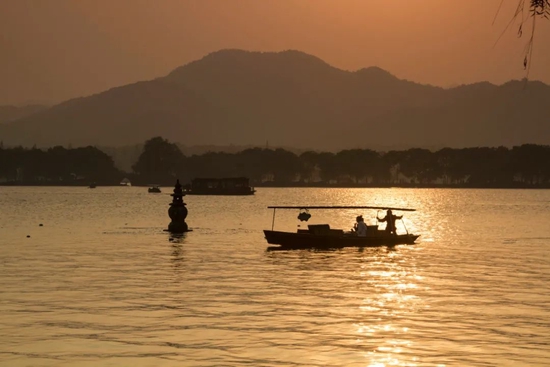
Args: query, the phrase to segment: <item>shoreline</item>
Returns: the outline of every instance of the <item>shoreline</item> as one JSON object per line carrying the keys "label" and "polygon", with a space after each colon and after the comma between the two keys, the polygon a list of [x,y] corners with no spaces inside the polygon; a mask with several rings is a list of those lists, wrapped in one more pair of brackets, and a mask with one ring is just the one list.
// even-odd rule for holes
{"label": "shoreline", "polygon": [[[251,187],[258,188],[337,188],[376,189],[398,188],[409,189],[550,189],[550,184],[536,185],[522,185],[518,184],[514,185],[460,185],[438,184],[394,184],[380,185],[335,184],[331,185],[323,184],[312,185],[298,184],[279,185],[275,184],[261,184],[259,185],[251,185]],[[35,183],[0,183],[0,187],[76,187],[89,188],[89,185],[79,184],[61,184],[57,183],[53,184]],[[101,187],[148,187],[151,185],[143,185],[139,184],[130,186],[114,184],[96,184],[96,188]],[[173,187],[173,184],[161,184],[160,187]]]}

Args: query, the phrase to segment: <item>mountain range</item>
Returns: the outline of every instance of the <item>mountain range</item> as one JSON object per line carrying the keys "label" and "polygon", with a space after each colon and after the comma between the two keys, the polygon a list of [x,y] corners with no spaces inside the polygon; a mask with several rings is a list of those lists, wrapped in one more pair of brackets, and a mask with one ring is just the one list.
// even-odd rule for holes
{"label": "mountain range", "polygon": [[45,147],[57,145],[72,146],[96,145],[117,147],[142,143],[151,137],[158,136],[186,145],[265,145],[294,147],[299,149],[336,150],[349,148],[426,147],[513,146],[526,143],[550,144],[550,86],[536,81],[511,81],[499,86],[484,82],[446,89],[400,79],[376,66],[350,72],[336,68],[316,57],[299,51],[267,52],[252,52],[240,50],[220,50],[180,67],[163,77],[118,87],[90,96],[72,99],[56,105],[6,119],[0,114],[0,139],[6,147],[16,145]]}
{"label": "mountain range", "polygon": [[31,105],[18,106],[8,105],[0,106],[0,123],[8,122],[17,120],[28,116],[44,110],[48,107],[43,105],[29,104]]}

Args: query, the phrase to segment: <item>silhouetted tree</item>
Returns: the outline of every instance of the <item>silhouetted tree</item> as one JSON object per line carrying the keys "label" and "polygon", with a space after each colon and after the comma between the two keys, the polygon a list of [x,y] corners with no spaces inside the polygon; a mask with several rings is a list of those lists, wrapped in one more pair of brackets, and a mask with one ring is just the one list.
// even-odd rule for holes
{"label": "silhouetted tree", "polygon": [[401,162],[404,158],[405,152],[392,150],[382,155],[379,160],[380,170],[377,178],[376,179],[377,182],[387,184],[394,184],[399,183],[399,175],[401,172]]}
{"label": "silhouetted tree", "polygon": [[90,180],[98,182],[107,182],[113,178],[117,177],[116,181],[119,181],[118,177],[122,175],[114,165],[113,158],[95,147],[89,146],[87,147],[81,147],[74,149],[68,151],[68,160],[69,164],[67,168],[69,169],[72,175],[87,177]]}
{"label": "silhouetted tree", "polygon": [[26,149],[19,147],[8,149],[0,149],[0,176],[5,180],[25,184],[61,184],[65,185],[86,184],[93,181],[103,184],[114,184],[121,174],[115,167],[111,157],[93,147],[86,147],[68,150],[61,146],[57,146],[44,151],[37,148]]}
{"label": "silhouetted tree", "polygon": [[267,164],[274,178],[274,181],[278,183],[290,182],[294,181],[295,177],[300,173],[300,163],[298,157],[293,153],[280,148],[275,150],[266,150],[267,156]]}
{"label": "silhouetted tree", "polygon": [[504,147],[495,148],[481,147],[463,149],[460,153],[463,167],[467,174],[466,185],[476,187],[496,187],[505,186],[511,183],[512,177],[508,169],[508,149]]}
{"label": "silhouetted tree", "polygon": [[[196,177],[226,177],[247,176],[258,186],[264,177],[280,186],[293,185],[297,177],[301,177],[303,184],[318,178],[325,184],[356,185],[406,185],[474,187],[550,187],[550,146],[527,144],[509,149],[505,147],[492,148],[484,147],[457,149],[445,148],[434,152],[424,149],[413,149],[380,153],[367,149],[344,150],[337,153],[307,151],[299,156],[287,150],[254,148],[235,153],[211,152],[186,158],[177,146],[159,137],[147,140],[139,160],[133,167],[137,175],[133,182],[144,182],[172,185],[176,176],[184,182]],[[16,182],[20,184],[89,184],[92,180],[102,184],[118,184],[123,175],[114,166],[112,158],[94,147],[72,149],[56,146],[45,151],[36,148],[28,149],[17,147],[8,149],[0,147],[0,182]],[[369,178],[366,182],[360,183],[365,178]]]}
{"label": "silhouetted tree", "polygon": [[328,183],[332,180],[336,180],[337,181],[341,171],[337,165],[336,161],[335,154],[330,152],[322,152],[318,154],[318,166],[320,170],[320,177],[323,182]]}
{"label": "silhouetted tree", "polygon": [[139,176],[139,180],[144,182],[172,185],[178,175],[183,169],[185,157],[176,144],[171,143],[161,137],[155,137],[145,142],[142,153],[136,163],[132,167],[133,171]]}
{"label": "silhouetted tree", "polygon": [[449,185],[461,185],[465,183],[468,173],[467,164],[466,166],[461,158],[461,150],[448,148],[443,148],[435,153],[436,164],[439,166],[439,171],[440,177],[443,183]]}
{"label": "silhouetted tree", "polygon": [[435,155],[427,149],[414,148],[405,151],[401,158],[399,166],[402,174],[411,179],[416,183],[425,183],[432,182],[438,175]]}
{"label": "silhouetted tree", "polygon": [[308,183],[313,181],[321,177],[316,177],[316,172],[320,169],[319,164],[319,160],[318,153],[313,151],[306,151],[301,154],[298,158],[300,163],[299,171],[301,182]]}
{"label": "silhouetted tree", "polygon": [[533,185],[548,182],[550,179],[550,146],[540,146],[532,144],[526,144],[521,146],[513,148],[510,155],[510,171],[515,173],[518,180],[524,184]]}
{"label": "silhouetted tree", "polygon": [[[343,150],[339,152],[335,155],[335,163],[339,168],[340,172],[349,177],[352,182],[356,183],[358,179],[365,177],[365,163],[362,158],[362,150],[358,149],[353,149],[351,150]],[[339,177],[340,180],[345,178],[343,177]]]}
{"label": "silhouetted tree", "polygon": [[253,182],[260,182],[266,170],[265,164],[264,153],[265,149],[259,148],[250,148],[237,153],[237,160],[236,165],[237,171],[236,175],[249,177]]}

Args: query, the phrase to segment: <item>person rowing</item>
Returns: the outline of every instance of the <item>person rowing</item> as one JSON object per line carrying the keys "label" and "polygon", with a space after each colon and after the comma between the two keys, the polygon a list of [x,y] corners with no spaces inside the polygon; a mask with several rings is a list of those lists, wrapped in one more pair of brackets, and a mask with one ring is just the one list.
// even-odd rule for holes
{"label": "person rowing", "polygon": [[387,224],[385,229],[386,233],[393,235],[397,235],[396,230],[395,221],[398,219],[402,219],[403,215],[399,216],[393,214],[391,209],[388,209],[385,217],[383,218],[378,218],[378,213],[377,216],[377,220],[380,222],[386,222]]}

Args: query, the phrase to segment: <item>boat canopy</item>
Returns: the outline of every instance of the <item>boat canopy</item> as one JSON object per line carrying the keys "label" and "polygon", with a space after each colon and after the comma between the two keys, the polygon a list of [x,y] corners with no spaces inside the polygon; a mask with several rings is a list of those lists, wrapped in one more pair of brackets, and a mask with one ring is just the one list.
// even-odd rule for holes
{"label": "boat canopy", "polygon": [[308,210],[313,209],[366,209],[385,210],[408,211],[416,211],[416,209],[408,208],[403,208],[384,206],[268,206],[267,209],[300,209],[300,210],[304,209]]}

